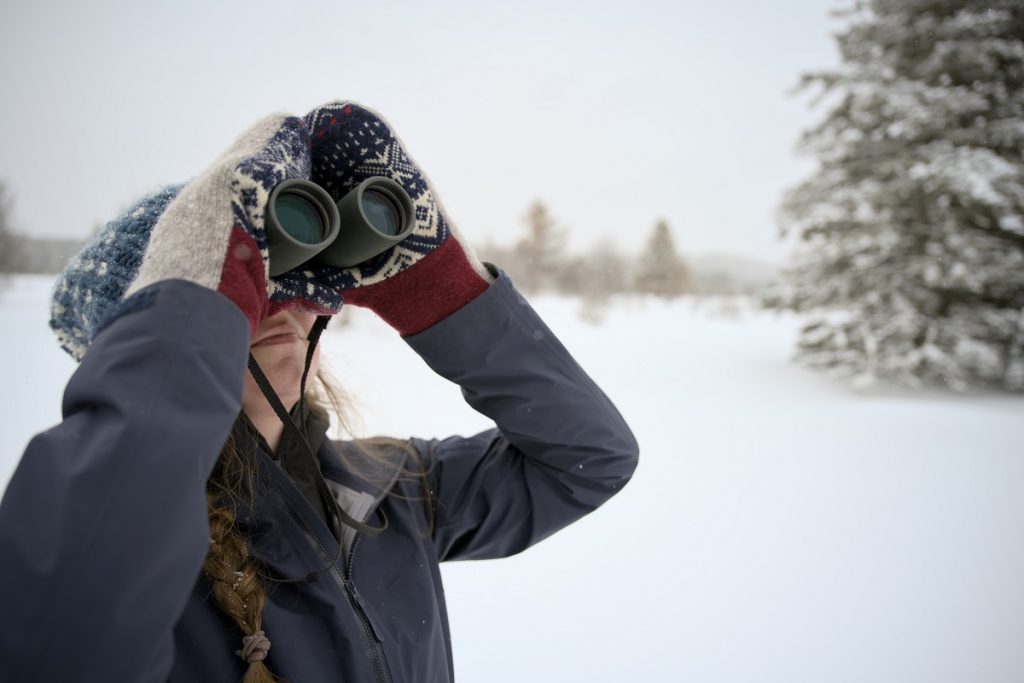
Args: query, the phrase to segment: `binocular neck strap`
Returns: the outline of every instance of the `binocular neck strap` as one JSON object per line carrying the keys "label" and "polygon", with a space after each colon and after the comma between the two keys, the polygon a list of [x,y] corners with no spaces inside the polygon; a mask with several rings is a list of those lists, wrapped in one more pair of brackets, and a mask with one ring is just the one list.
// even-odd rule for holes
{"label": "binocular neck strap", "polygon": [[[306,463],[316,475],[316,483],[320,496],[328,510],[333,512],[330,522],[333,531],[340,540],[340,524],[344,524],[370,537],[375,537],[388,526],[387,517],[379,528],[367,525],[353,518],[339,506],[327,487],[306,436],[291,417],[250,351],[248,363],[248,368],[257,384],[282,423],[285,430],[289,432],[296,443],[301,444]],[[303,415],[305,411],[305,383],[317,342],[329,320],[329,316],[319,316],[308,337],[309,344],[301,382],[300,407],[299,415]]]}
{"label": "binocular neck strap", "polygon": [[304,368],[300,383],[300,401],[305,401],[305,392],[306,382],[311,365],[313,356],[320,337],[330,320],[330,316],[321,315],[317,317],[307,337],[308,345]]}

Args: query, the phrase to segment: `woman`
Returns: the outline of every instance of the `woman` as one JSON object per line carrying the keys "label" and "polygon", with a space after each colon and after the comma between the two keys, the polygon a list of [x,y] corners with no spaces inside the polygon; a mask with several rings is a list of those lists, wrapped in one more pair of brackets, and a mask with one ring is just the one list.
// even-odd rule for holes
{"label": "woman", "polygon": [[[270,681],[451,681],[454,672],[439,561],[515,555],[599,506],[628,482],[637,462],[637,443],[614,406],[571,357],[499,268],[480,263],[450,223],[431,186],[383,117],[355,103],[331,103],[302,118],[272,115],[247,130],[213,166],[188,184],[150,195],[112,223],[70,264],[55,288],[52,324],[63,347],[82,362],[65,389],[62,424],[33,438],[0,504],[0,599],[7,620],[0,639],[0,679],[4,681]],[[497,426],[469,438],[330,441],[324,404],[308,397],[305,379],[316,375],[318,333],[345,302],[369,308],[389,323],[435,372],[459,385],[470,406],[493,419]],[[416,204],[416,232],[397,246],[354,269],[300,268],[269,279],[263,215],[270,188],[289,177],[310,179],[338,198],[370,175],[386,175],[400,182]]]}

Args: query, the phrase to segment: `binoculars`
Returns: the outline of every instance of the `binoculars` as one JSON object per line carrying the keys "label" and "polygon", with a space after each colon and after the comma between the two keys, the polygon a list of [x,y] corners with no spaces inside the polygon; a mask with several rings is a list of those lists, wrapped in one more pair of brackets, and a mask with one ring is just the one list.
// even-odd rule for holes
{"label": "binoculars", "polygon": [[305,179],[288,179],[276,185],[270,193],[265,214],[265,221],[269,252],[269,272],[271,276],[280,275],[307,262],[334,267],[351,267],[378,255],[412,233],[415,223],[415,211],[410,197],[397,182],[386,177],[376,176],[366,179],[335,203],[329,194],[319,185]]}

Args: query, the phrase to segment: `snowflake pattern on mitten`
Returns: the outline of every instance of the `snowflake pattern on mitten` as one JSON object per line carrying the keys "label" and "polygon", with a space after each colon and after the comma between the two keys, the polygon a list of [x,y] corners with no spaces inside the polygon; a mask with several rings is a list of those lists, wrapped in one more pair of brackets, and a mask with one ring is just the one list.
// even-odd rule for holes
{"label": "snowflake pattern on mitten", "polygon": [[[304,121],[300,134],[288,139],[288,145],[277,150],[277,154],[254,157],[241,164],[236,172],[238,199],[233,205],[237,221],[255,238],[263,260],[265,272],[269,270],[269,248],[265,227],[265,217],[269,196],[274,187],[282,181],[293,178],[310,179],[311,163],[308,127]],[[334,285],[314,278],[309,270],[293,270],[268,279],[269,315],[291,308],[298,308],[320,315],[334,315],[343,307],[343,299]]]}
{"label": "snowflake pattern on mitten", "polygon": [[355,266],[345,268],[313,267],[305,273],[310,280],[335,287],[349,304],[370,308],[404,336],[417,333],[443,319],[482,293],[494,278],[463,239],[443,208],[436,192],[425,174],[409,155],[405,146],[389,124],[376,112],[353,102],[336,102],[319,107],[305,117],[311,136],[312,163],[311,180],[326,190],[336,202],[369,177],[382,176],[397,182],[409,196],[415,209],[414,227],[411,234],[382,253]]}
{"label": "snowflake pattern on mitten", "polygon": [[381,254],[351,268],[335,269],[335,273],[327,275],[336,286],[343,290],[379,283],[411,267],[438,248],[455,230],[428,178],[410,157],[398,136],[380,115],[358,104],[346,102],[336,102],[315,109],[304,117],[310,130],[313,162],[310,178],[338,201],[365,179],[376,176],[387,177],[399,183],[409,196],[415,209],[415,225],[412,234]]}

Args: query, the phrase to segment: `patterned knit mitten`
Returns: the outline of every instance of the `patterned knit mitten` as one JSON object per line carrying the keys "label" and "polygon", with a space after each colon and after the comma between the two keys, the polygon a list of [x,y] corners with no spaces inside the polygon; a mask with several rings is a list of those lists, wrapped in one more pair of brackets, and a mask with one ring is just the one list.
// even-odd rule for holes
{"label": "patterned knit mitten", "polygon": [[303,119],[279,114],[264,118],[244,133],[209,169],[186,185],[170,186],[143,198],[119,217],[106,225],[66,267],[54,288],[50,322],[62,347],[79,361],[96,333],[118,313],[118,304],[129,295],[153,283],[170,278],[183,278],[223,293],[242,310],[254,331],[260,320],[284,308],[297,307],[321,314],[337,313],[343,303],[334,288],[317,286],[295,271],[270,281],[267,276],[269,255],[264,227],[264,211],[269,192],[278,183],[289,178],[308,178],[310,170],[309,133]]}
{"label": "patterned knit mitten", "polygon": [[345,302],[372,309],[403,336],[415,334],[444,318],[487,289],[494,277],[480,262],[444,211],[437,194],[425,174],[413,161],[391,126],[378,114],[358,104],[347,102],[336,102],[319,107],[304,117],[310,129],[312,149],[311,179],[325,189],[337,201],[369,176],[385,176],[401,184],[412,200],[415,210],[415,228],[407,238],[376,257],[351,268],[318,268],[308,274],[318,283],[331,285],[341,293]]}

